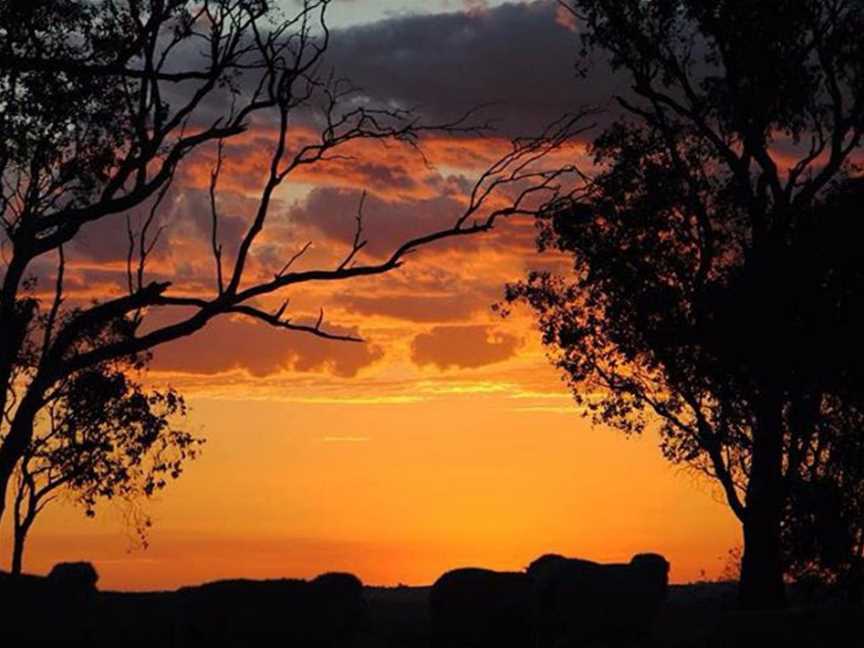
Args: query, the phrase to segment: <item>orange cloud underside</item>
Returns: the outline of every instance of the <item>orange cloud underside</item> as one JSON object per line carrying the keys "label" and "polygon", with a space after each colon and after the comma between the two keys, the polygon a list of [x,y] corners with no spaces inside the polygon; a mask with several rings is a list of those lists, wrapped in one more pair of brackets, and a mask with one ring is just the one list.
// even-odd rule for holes
{"label": "orange cloud underside", "polygon": [[[471,564],[518,570],[542,552],[553,551],[615,561],[642,550],[663,551],[673,564],[673,580],[684,581],[719,572],[725,552],[739,541],[732,517],[705,484],[664,464],[652,436],[629,441],[611,430],[593,429],[579,416],[554,369],[549,366],[529,316],[521,311],[504,321],[489,311],[508,281],[519,280],[529,268],[563,267],[564,260],[533,253],[533,224],[524,220],[504,224],[489,235],[423,249],[395,274],[329,285],[309,284],[258,305],[275,309],[284,297],[291,297],[288,313],[299,321],[317,315],[321,306],[331,330],[362,334],[365,344],[334,343],[270,329],[247,320],[223,318],[198,335],[157,351],[152,382],[174,384],[188,395],[192,407],[188,425],[209,439],[203,456],[153,504],[155,525],[150,550],[129,552],[120,515],[109,506],[92,522],[70,505],[54,505],[36,524],[28,556],[29,569],[44,572],[57,560],[92,559],[100,570],[103,587],[148,590],[226,577],[308,576],[331,569],[351,570],[371,584],[428,583],[448,567]],[[441,139],[423,142],[429,165],[408,148],[375,146],[347,151],[363,163],[340,160],[300,173],[281,191],[249,269],[253,277],[268,277],[308,240],[314,245],[297,267],[329,267],[347,252],[359,189],[368,189],[368,260],[413,228],[450,222],[477,172],[507,149],[502,140]],[[212,295],[214,279],[205,197],[212,159],[192,159],[179,176],[182,189],[165,201],[171,225],[151,261],[151,278],[171,279],[177,293]],[[265,134],[252,131],[228,154],[222,188],[223,242],[227,263],[255,208],[267,151]],[[90,245],[69,252],[69,296],[83,300],[123,291],[126,279],[125,247],[108,259],[104,241],[125,241],[125,222],[90,235]]]}

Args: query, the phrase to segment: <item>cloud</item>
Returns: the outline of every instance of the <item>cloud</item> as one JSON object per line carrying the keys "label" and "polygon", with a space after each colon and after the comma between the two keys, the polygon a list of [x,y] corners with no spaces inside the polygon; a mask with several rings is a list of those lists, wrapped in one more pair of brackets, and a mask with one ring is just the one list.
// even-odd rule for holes
{"label": "cloud", "polygon": [[[340,20],[332,31],[322,68],[325,75],[331,69],[358,89],[357,103],[345,100],[346,110],[362,105],[417,109],[429,122],[449,121],[476,106],[489,106],[485,113],[507,136],[535,134],[552,120],[580,106],[606,100],[613,85],[608,68],[580,82],[574,68],[581,46],[578,25],[569,20],[555,0],[500,4],[486,7],[487,2],[471,0],[443,6],[462,10],[449,13],[430,13],[427,5],[422,12],[397,12],[384,19],[350,26]],[[193,113],[192,123],[198,126],[208,125],[225,114],[232,101],[226,91],[217,89],[205,98]],[[292,125],[319,130],[323,122],[322,108],[324,96],[318,95],[292,112]],[[200,69],[208,65],[205,56],[191,43],[174,51],[172,69]],[[176,107],[187,101],[194,86],[166,87],[166,99]],[[276,127],[276,112],[263,111],[253,116],[253,130]],[[259,77],[246,73],[238,82],[247,98],[256,86]],[[364,15],[388,16],[364,7]]]}
{"label": "cloud", "polygon": [[487,305],[480,296],[474,293],[461,293],[453,295],[439,294],[416,295],[408,294],[375,296],[345,295],[338,301],[347,312],[368,316],[376,315],[415,322],[432,322],[463,321],[469,319],[471,315]]}
{"label": "cloud", "polygon": [[408,15],[341,30],[334,33],[327,60],[344,76],[360,87],[373,100],[420,108],[429,118],[447,119],[475,106],[496,103],[490,113],[501,119],[502,131],[512,134],[528,134],[536,132],[558,116],[581,105],[605,99],[611,86],[608,73],[584,83],[578,82],[574,66],[581,44],[575,25],[563,20],[557,2],[542,1],[523,4],[507,4],[483,10],[429,15]]}
{"label": "cloud", "polygon": [[431,364],[441,369],[455,368],[475,368],[503,361],[513,357],[521,344],[521,339],[515,336],[497,331],[487,326],[469,325],[465,326],[436,326],[428,332],[417,335],[411,343],[411,359],[420,366]]}
{"label": "cloud", "polygon": [[[146,267],[150,277],[176,273],[178,266],[191,262],[198,266],[205,265],[209,272],[212,266],[211,249],[211,214],[210,199],[207,190],[191,185],[181,176],[172,183],[159,205],[147,230],[146,243],[149,250]],[[70,243],[67,257],[71,265],[92,265],[111,266],[125,273],[127,260],[130,250],[130,228],[134,239],[132,254],[133,271],[137,270],[142,230],[149,217],[155,199],[151,199],[130,212],[109,215],[85,225]],[[258,207],[258,200],[223,187],[217,194],[217,207],[219,215],[218,234],[224,257],[232,259]],[[274,201],[273,211],[280,207],[279,201]]]}
{"label": "cloud", "polygon": [[[81,260],[99,263],[108,263],[126,260],[129,249],[129,239],[125,214],[114,214],[84,225],[68,245],[67,254],[70,260]],[[138,223],[140,214],[129,214],[132,223]],[[163,246],[158,253],[165,251]]]}
{"label": "cloud", "polygon": [[[157,347],[152,366],[156,370],[210,375],[240,369],[248,371],[252,376],[261,377],[285,371],[327,373],[342,377],[353,377],[362,369],[371,365],[384,356],[380,347],[365,343],[342,342],[325,340],[303,333],[281,330],[247,319],[223,317],[212,321],[202,330],[188,337]],[[325,325],[329,332],[357,334],[357,330]]]}
{"label": "cloud", "polygon": [[[378,258],[391,253],[406,240],[452,226],[464,208],[456,197],[446,194],[431,198],[414,200],[384,200],[373,195],[369,195],[364,206],[363,218],[364,238],[369,241],[362,253]],[[328,187],[315,187],[304,202],[295,204],[289,211],[289,216],[295,224],[313,228],[325,235],[328,239],[349,249],[355,233],[357,212],[360,201],[360,191]]]}
{"label": "cloud", "polygon": [[575,10],[571,9],[569,5],[559,4],[556,9],[555,17],[556,23],[569,30],[574,32],[578,31],[578,22]]}
{"label": "cloud", "polygon": [[[406,15],[334,32],[330,61],[338,72],[362,86],[371,104],[418,106],[428,119],[443,119],[474,105],[499,99],[507,132],[531,132],[565,110],[590,99],[583,91],[601,92],[574,79],[572,64],[578,52],[578,35],[557,22],[554,1],[489,7],[465,13]],[[249,282],[272,276],[308,239],[315,244],[295,267],[326,267],[345,254],[352,240],[361,189],[368,189],[364,227],[368,242],[360,262],[381,258],[407,239],[452,225],[460,213],[478,170],[484,169],[509,146],[503,138],[434,136],[420,141],[431,167],[411,147],[357,141],[337,152],[350,156],[299,169],[280,192],[247,266]],[[352,324],[376,317],[440,325],[413,338],[412,356],[419,365],[473,368],[512,357],[521,340],[484,326],[466,326],[500,296],[501,284],[524,266],[524,256],[533,250],[534,229],[528,221],[502,225],[490,234],[442,242],[394,274],[333,288],[310,284],[291,296],[300,311],[312,312],[320,302],[333,304]],[[153,367],[205,375],[240,369],[258,377],[291,370],[351,377],[383,356],[380,347],[329,342],[228,317],[212,321],[204,331],[159,349]],[[166,226],[146,280],[171,280],[176,294],[214,294],[214,264],[210,248],[210,211],[207,190],[216,147],[203,147],[183,161],[154,226]],[[227,142],[219,190],[220,238],[226,272],[236,254],[237,244],[254,214],[273,144],[273,125],[262,114],[246,133]],[[128,244],[124,215],[86,227],[71,247],[67,288],[81,299],[125,290],[125,256]],[[288,147],[294,151],[316,134],[314,123],[299,114],[288,135]],[[417,328],[399,324],[402,335],[413,336]],[[217,96],[213,108],[225,109]]]}

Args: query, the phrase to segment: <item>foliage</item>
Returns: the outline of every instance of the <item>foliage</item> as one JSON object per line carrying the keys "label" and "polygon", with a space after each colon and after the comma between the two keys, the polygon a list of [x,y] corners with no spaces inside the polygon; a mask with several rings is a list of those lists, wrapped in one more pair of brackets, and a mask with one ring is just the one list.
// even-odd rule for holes
{"label": "foliage", "polygon": [[787,574],[791,580],[814,579],[848,590],[861,587],[862,569],[864,557],[864,439],[861,432],[864,427],[864,416],[859,404],[856,408],[844,406],[845,420],[838,424],[832,417],[824,417],[819,423],[823,428],[808,460],[802,463],[802,469],[790,482],[790,495],[783,527],[783,538],[786,557]]}
{"label": "foliage", "polygon": [[198,441],[188,433],[172,428],[170,422],[171,417],[186,415],[183,398],[173,390],[147,392],[120,371],[103,372],[96,368],[76,375],[48,408],[50,432],[35,443],[30,461],[69,477],[69,487],[74,490],[90,516],[97,500],[140,493],[147,496],[164,487],[168,477],[175,479],[181,475],[183,460],[195,457]]}
{"label": "foliage", "polygon": [[604,52],[617,74],[631,82],[631,92],[616,98],[619,113],[591,146],[597,170],[577,202],[566,197],[550,202],[539,224],[539,246],[565,253],[574,263],[570,276],[538,271],[508,289],[507,302],[526,301],[538,315],[544,342],[581,402],[596,420],[634,434],[659,421],[663,453],[670,461],[688,463],[718,481],[745,530],[742,589],[753,605],[776,604],[781,595],[780,525],[802,496],[792,496],[793,486],[809,490],[814,444],[859,433],[860,428],[845,426],[862,384],[859,332],[864,321],[864,278],[855,260],[861,185],[848,179],[858,171],[852,159],[864,136],[864,43],[855,35],[864,29],[864,6],[860,2],[775,0],[757,3],[688,1],[582,0],[571,4],[582,25],[586,47]]}
{"label": "foliage", "polygon": [[[76,373],[56,385],[49,394],[36,422],[31,440],[18,466],[13,501],[14,534],[12,567],[14,572],[21,572],[25,540],[37,517],[48,504],[60,497],[78,503],[89,518],[95,516],[98,502],[116,500],[122,502],[139,541],[146,547],[150,519],[140,505],[166,486],[169,480],[179,478],[186,462],[198,456],[203,440],[176,426],[187,413],[185,399],[173,389],[147,390],[134,376],[144,376],[149,355],[140,354],[98,365]],[[88,346],[129,334],[123,327],[109,326],[108,330],[91,331]],[[34,339],[35,330],[27,338]]]}
{"label": "foliage", "polygon": [[13,173],[6,179],[23,187],[27,177],[23,165],[40,172],[40,177],[32,179],[45,184],[46,195],[63,189],[70,203],[84,205],[107,178],[131,126],[121,87],[109,75],[82,75],[70,70],[58,70],[52,75],[40,69],[23,69],[14,63],[19,59],[83,60],[94,66],[127,64],[134,54],[134,47],[127,37],[131,30],[131,15],[105,11],[103,3],[84,3],[71,0],[37,0],[32,2],[5,2],[0,9],[0,127],[4,134],[16,133],[15,137],[4,137],[0,143],[0,158],[4,163],[3,171]]}

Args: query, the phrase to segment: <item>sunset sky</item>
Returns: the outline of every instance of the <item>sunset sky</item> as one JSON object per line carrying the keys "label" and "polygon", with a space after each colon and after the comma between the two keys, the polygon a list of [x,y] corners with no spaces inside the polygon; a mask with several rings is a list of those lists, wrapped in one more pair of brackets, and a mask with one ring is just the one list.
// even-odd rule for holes
{"label": "sunset sky", "polygon": [[[328,285],[307,284],[286,294],[297,319],[314,318],[322,306],[330,330],[361,335],[365,343],[330,342],[224,316],[193,337],[157,349],[150,382],[180,389],[192,407],[186,425],[208,439],[202,455],[148,507],[155,522],[148,550],[132,549],[120,510],[104,505],[94,521],[69,504],[53,504],[35,524],[27,552],[25,570],[44,574],[57,560],[91,559],[101,574],[101,588],[160,589],[228,577],[308,577],[327,570],[354,571],[366,584],[429,584],[446,569],[468,564],[518,570],[542,553],[556,552],[604,561],[626,560],[637,551],[657,551],[669,558],[675,583],[719,575],[728,550],[740,543],[738,524],[711,484],[661,458],[654,434],[632,439],[584,420],[555,369],[549,364],[527,311],[502,319],[489,308],[502,297],[505,283],[522,278],[528,269],[560,265],[561,261],[535,252],[533,223],[515,219],[487,234],[423,249],[398,270],[383,276]],[[297,176],[281,188],[251,271],[265,277],[310,240],[314,244],[299,263],[327,267],[349,250],[361,191],[369,192],[365,205],[366,259],[379,258],[405,238],[448,225],[458,216],[475,178],[505,150],[510,137],[534,133],[559,114],[583,104],[602,105],[619,82],[597,71],[583,81],[573,72],[580,39],[554,2],[517,3],[447,0],[341,0],[330,9],[330,23],[335,29],[328,62],[375,100],[417,106],[429,120],[446,119],[473,105],[486,104],[499,130],[484,136],[430,137],[421,142],[426,160],[406,146],[354,146],[355,160],[332,162]],[[160,217],[168,229],[153,254],[152,278],[169,279],[190,293],[212,289],[212,259],[208,252],[207,185],[215,151],[209,148],[183,164]],[[230,251],[255,206],[270,141],[267,127],[261,124],[228,146],[220,194],[223,244]],[[85,231],[69,253],[69,293],[79,299],[99,298],[125,286],[125,221]],[[298,125],[291,136],[301,143],[309,126]],[[581,144],[567,152],[587,165]]]}

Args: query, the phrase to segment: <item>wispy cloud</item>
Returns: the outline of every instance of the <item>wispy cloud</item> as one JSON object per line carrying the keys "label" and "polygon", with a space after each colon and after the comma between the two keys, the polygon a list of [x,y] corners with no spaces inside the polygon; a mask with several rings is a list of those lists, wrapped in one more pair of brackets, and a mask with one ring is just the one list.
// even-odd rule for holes
{"label": "wispy cloud", "polygon": [[584,414],[584,409],[574,405],[569,407],[563,406],[558,407],[552,406],[532,406],[512,408],[509,411],[524,413],[549,413],[567,415],[579,414],[580,415]]}

